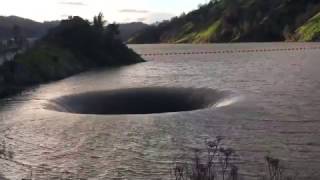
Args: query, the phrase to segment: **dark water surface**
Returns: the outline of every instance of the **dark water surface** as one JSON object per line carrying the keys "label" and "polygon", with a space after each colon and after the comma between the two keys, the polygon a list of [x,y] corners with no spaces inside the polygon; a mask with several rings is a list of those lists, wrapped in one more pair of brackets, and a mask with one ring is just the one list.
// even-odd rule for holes
{"label": "dark water surface", "polygon": [[[34,179],[50,179],[77,175],[82,178],[101,179],[169,179],[173,159],[184,154],[192,155],[193,148],[204,147],[205,140],[210,137],[225,136],[224,144],[235,149],[239,155],[241,172],[247,179],[255,179],[256,175],[264,171],[264,156],[269,154],[280,158],[288,169],[298,170],[306,180],[310,176],[316,179],[320,174],[320,50],[308,49],[320,45],[315,43],[306,44],[302,43],[248,43],[250,44],[180,45],[130,45],[134,49],[141,54],[242,49],[251,49],[308,48],[301,50],[258,52],[155,56],[147,56],[148,62],[119,68],[105,69],[84,73],[59,81],[32,88],[14,97],[0,101],[0,137],[14,153],[14,157],[11,161],[0,159],[0,174],[11,179],[27,178],[32,170]],[[144,115],[91,115],[52,111],[45,108],[49,101],[63,96],[83,93],[131,88],[144,88],[146,87],[208,88],[215,91],[232,92],[233,95],[207,109],[193,111]]]}

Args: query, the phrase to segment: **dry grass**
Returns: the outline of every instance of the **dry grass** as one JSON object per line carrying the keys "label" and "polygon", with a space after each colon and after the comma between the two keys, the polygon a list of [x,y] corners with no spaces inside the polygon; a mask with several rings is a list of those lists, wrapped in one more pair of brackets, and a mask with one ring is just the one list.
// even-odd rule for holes
{"label": "dry grass", "polygon": [[[206,142],[206,153],[202,156],[200,150],[195,150],[195,154],[193,159],[192,159],[191,163],[175,163],[173,170],[173,175],[176,180],[239,180],[244,178],[239,175],[239,168],[235,163],[238,157],[233,149],[227,148],[221,146],[221,141],[224,139],[220,136],[215,138],[215,140]],[[280,160],[266,155],[265,159],[267,172],[266,171],[265,176],[260,177],[259,179],[264,180],[294,180],[299,179],[296,177],[286,176],[284,167],[280,165]]]}

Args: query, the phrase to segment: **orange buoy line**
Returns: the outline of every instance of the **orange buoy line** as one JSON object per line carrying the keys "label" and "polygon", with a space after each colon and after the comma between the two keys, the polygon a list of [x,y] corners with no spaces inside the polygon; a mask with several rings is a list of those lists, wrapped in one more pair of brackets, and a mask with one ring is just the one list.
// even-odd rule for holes
{"label": "orange buoy line", "polygon": [[179,52],[175,52],[157,53],[153,53],[139,54],[142,56],[161,56],[180,55],[186,55],[205,54],[222,54],[241,53],[247,53],[262,52],[266,52],[285,51],[294,51],[313,50],[319,50],[320,48],[320,46],[316,46],[314,47],[299,47],[293,48],[295,47],[289,48],[274,48],[256,49],[243,49],[227,50],[223,50],[205,51],[195,51]]}

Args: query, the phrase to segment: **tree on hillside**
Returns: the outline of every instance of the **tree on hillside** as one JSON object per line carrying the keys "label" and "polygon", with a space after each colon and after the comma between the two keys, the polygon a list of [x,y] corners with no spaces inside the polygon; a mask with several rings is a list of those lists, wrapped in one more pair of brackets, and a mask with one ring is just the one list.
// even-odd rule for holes
{"label": "tree on hillside", "polygon": [[119,28],[117,24],[110,24],[106,26],[106,21],[105,21],[102,12],[93,18],[93,23],[92,23],[77,16],[71,17],[66,20],[63,20],[59,26],[50,31],[46,38],[46,42],[58,45],[71,50],[76,54],[81,54],[81,56],[91,60],[98,64],[103,64],[112,62],[112,64],[116,64],[113,59],[108,59],[108,56],[116,57],[120,56],[122,52],[117,52],[122,50],[127,47],[122,43],[119,37]]}
{"label": "tree on hillside", "polygon": [[107,34],[111,34],[112,36],[116,35],[117,37],[120,33],[119,29],[119,25],[115,23],[111,23],[113,24],[109,24],[106,29]]}
{"label": "tree on hillside", "polygon": [[12,29],[13,39],[14,37],[14,42],[17,46],[21,48],[26,41],[25,36],[24,38],[23,32],[20,26],[16,25],[14,25]]}
{"label": "tree on hillside", "polygon": [[93,22],[93,26],[98,29],[101,30],[103,30],[105,25],[105,24],[108,22],[104,20],[104,16],[103,13],[100,12],[97,16],[94,16]]}
{"label": "tree on hillside", "polygon": [[292,40],[292,38],[297,35],[297,29],[302,26],[320,11],[320,5],[319,0],[308,0],[308,3],[304,0],[212,0],[204,5],[200,5],[197,9],[181,16],[172,18],[170,21],[164,22],[142,31],[130,39],[129,43],[142,43],[175,42],[180,43],[193,42],[197,43],[202,42],[223,42],[274,41]]}

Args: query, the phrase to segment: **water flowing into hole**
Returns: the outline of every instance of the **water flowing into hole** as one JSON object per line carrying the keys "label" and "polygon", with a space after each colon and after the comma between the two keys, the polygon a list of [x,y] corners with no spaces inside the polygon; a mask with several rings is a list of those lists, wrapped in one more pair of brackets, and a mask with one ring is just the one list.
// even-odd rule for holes
{"label": "water flowing into hole", "polygon": [[208,108],[211,107],[225,99],[229,93],[205,88],[178,88],[156,87],[151,87],[149,88],[137,88],[103,91],[90,92],[60,97],[52,100],[46,105],[46,109],[62,112],[81,114],[107,114],[111,115],[132,114],[152,114],[173,112],[190,111]]}

